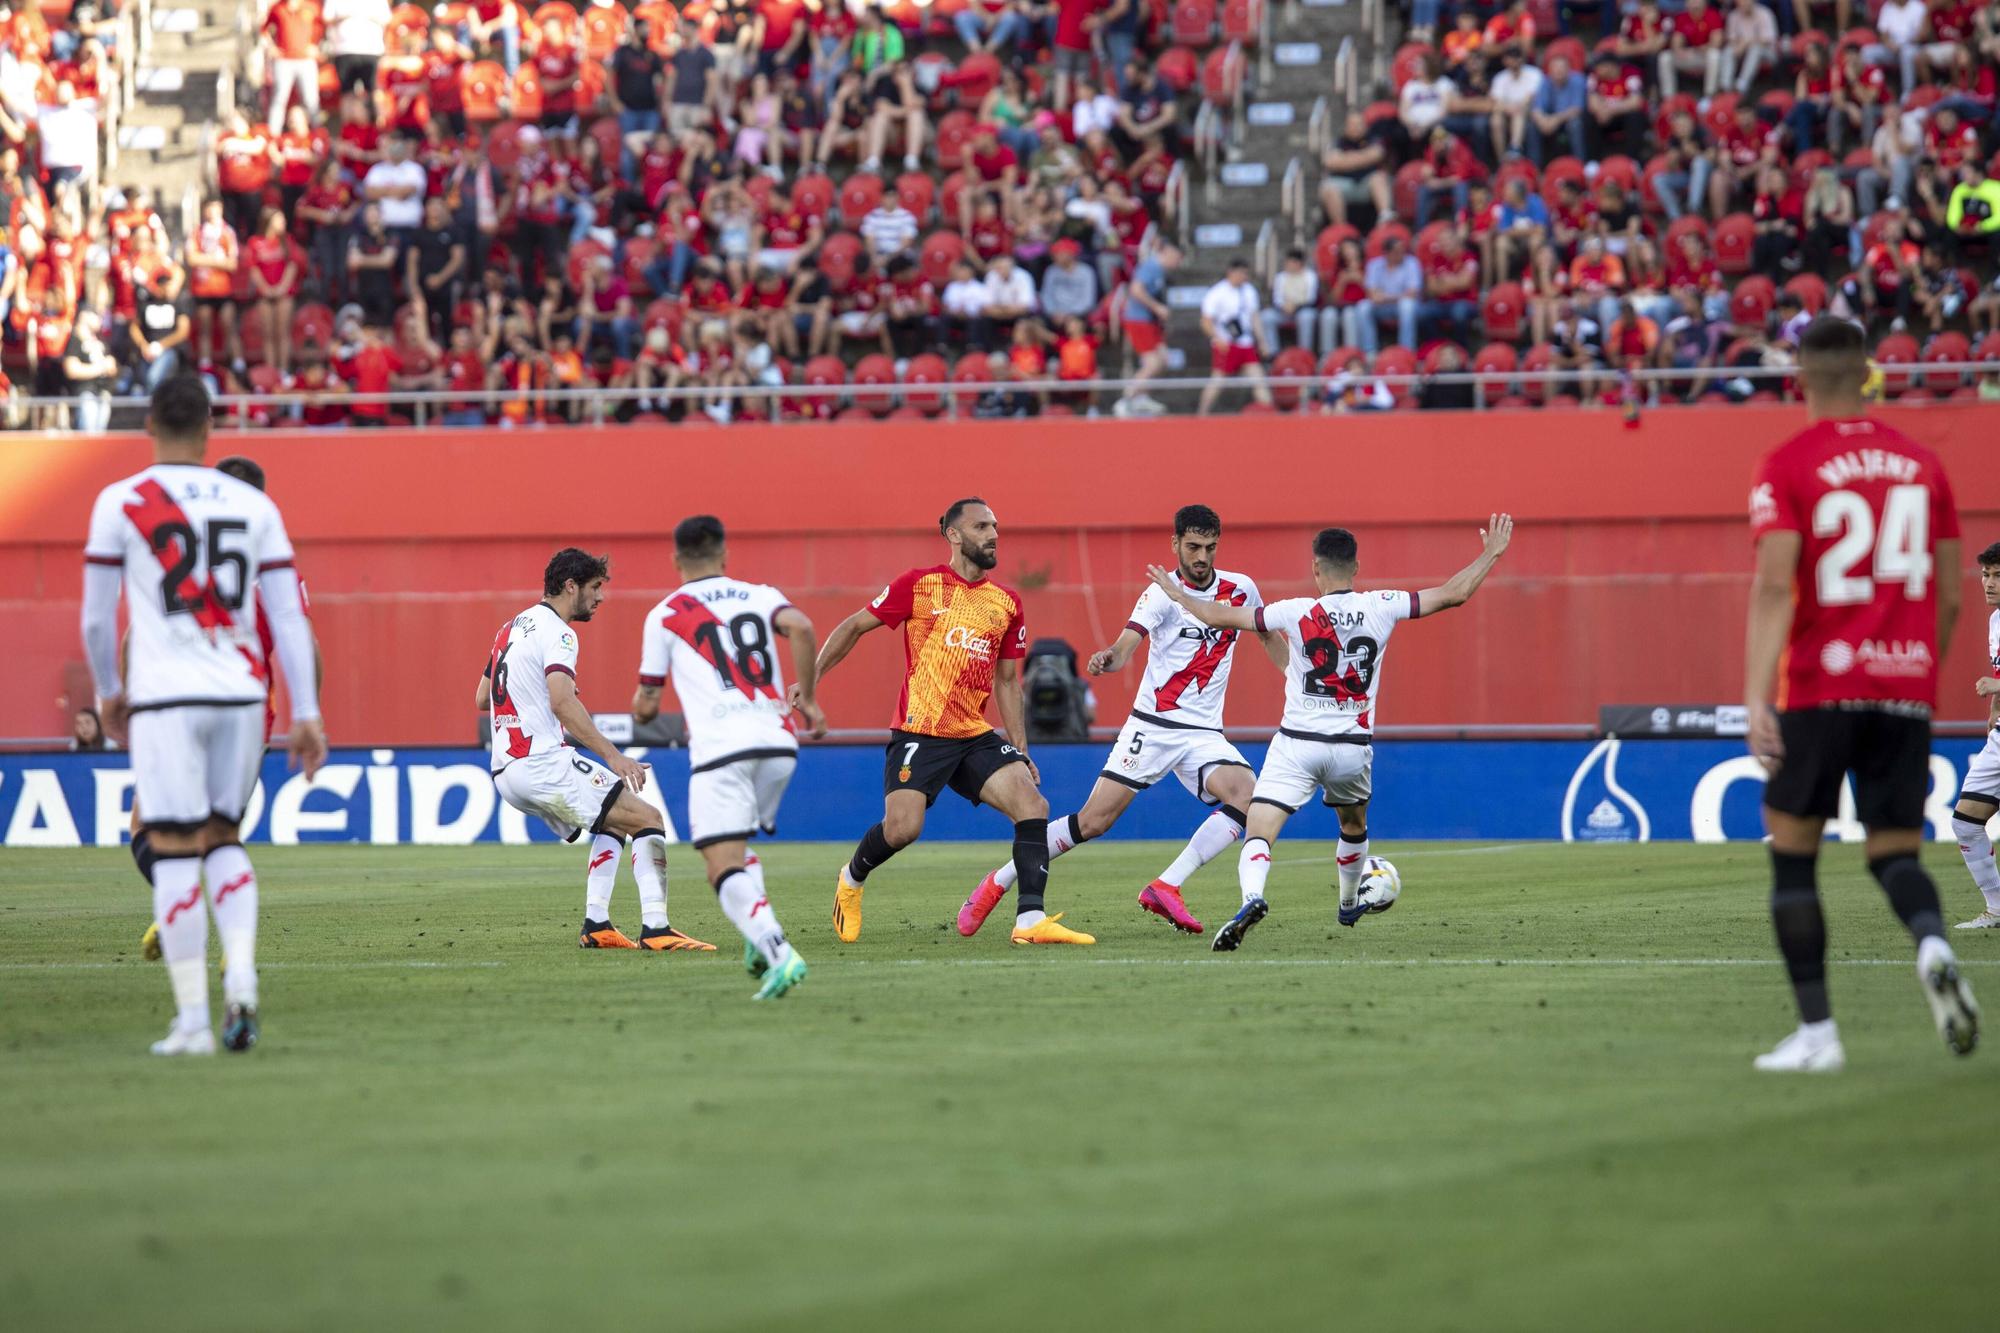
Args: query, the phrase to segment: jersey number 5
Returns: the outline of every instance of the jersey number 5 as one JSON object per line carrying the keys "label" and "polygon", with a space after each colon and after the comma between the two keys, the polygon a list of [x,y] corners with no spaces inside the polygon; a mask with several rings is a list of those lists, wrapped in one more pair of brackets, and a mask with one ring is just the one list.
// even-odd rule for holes
{"label": "jersey number 5", "polygon": [[[1823,538],[1840,536],[1822,555],[1816,567],[1817,599],[1822,606],[1854,605],[1872,601],[1877,584],[1902,584],[1905,597],[1917,601],[1925,596],[1934,568],[1929,539],[1930,488],[1915,484],[1891,486],[1886,493],[1879,533],[1871,506],[1864,497],[1850,490],[1830,490],[1819,499],[1813,510],[1813,535]],[[1869,572],[1858,572],[1865,559],[1873,565]]]}

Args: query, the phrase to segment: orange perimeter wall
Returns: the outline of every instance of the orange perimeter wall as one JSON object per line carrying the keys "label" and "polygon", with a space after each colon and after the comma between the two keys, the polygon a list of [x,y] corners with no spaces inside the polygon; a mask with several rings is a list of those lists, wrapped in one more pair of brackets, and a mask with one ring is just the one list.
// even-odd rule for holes
{"label": "orange perimeter wall", "polygon": [[[957,494],[981,493],[1003,525],[1001,578],[1024,592],[1031,636],[1061,635],[1085,651],[1114,637],[1142,586],[1143,563],[1167,556],[1171,511],[1197,500],[1224,518],[1223,566],[1252,574],[1269,598],[1306,591],[1307,539],[1321,525],[1345,524],[1360,535],[1365,585],[1422,586],[1440,581],[1477,553],[1476,526],[1503,507],[1520,521],[1514,550],[1474,604],[1397,635],[1381,707],[1384,723],[1594,723],[1599,702],[1716,702],[1738,697],[1748,555],[1741,512],[1756,455],[1803,422],[1795,408],[1657,410],[1628,430],[1615,414],[1560,411],[1303,419],[979,422],[320,434],[218,433],[210,457],[246,451],[263,463],[297,544],[328,666],[329,731],[342,743],[462,743],[476,736],[470,696],[498,623],[533,600],[548,552],[570,542],[613,554],[611,600],[583,634],[581,685],[594,708],[616,710],[630,697],[643,612],[674,584],[669,533],[680,516],[714,511],[731,527],[731,572],[782,586],[826,631],[902,568],[942,558],[932,519]],[[0,736],[65,735],[64,694],[83,686],[76,624],[82,539],[95,490],[150,459],[143,438],[57,439],[0,437],[0,605],[9,628]],[[1969,551],[2000,535],[2000,470],[1991,462],[2000,409],[1953,405],[1889,410],[1896,424],[1942,450],[1959,492]],[[824,690],[834,726],[883,727],[894,704],[902,655],[895,635],[872,634]],[[1948,662],[1945,717],[1984,716],[1968,689],[1985,656],[1976,583],[1966,578],[1968,619]],[[1282,695],[1277,676],[1253,649],[1238,667],[1228,714],[1240,725],[1274,725]],[[1100,722],[1120,720],[1137,671],[1098,682]]]}

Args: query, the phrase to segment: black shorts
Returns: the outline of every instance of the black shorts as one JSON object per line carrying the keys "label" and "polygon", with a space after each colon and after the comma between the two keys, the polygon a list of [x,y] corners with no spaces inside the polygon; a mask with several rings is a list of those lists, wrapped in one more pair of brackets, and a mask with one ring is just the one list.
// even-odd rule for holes
{"label": "black shorts", "polygon": [[1856,818],[1869,829],[1920,829],[1924,824],[1924,804],[1928,793],[1931,728],[1928,717],[1910,716],[1869,708],[1821,708],[1781,712],[1778,719],[1785,757],[1777,773],[1770,778],[1764,796],[1766,806],[1793,816],[1830,819],[1838,816],[1842,779],[1852,773]]}
{"label": "black shorts", "polygon": [[903,791],[920,791],[925,795],[927,809],[947,786],[976,807],[980,803],[979,794],[993,774],[1012,763],[1025,762],[1026,757],[996,732],[961,738],[946,738],[895,730],[887,748],[884,781],[885,795]]}
{"label": "black shorts", "polygon": [[197,309],[218,312],[233,308],[236,303],[234,296],[214,297],[198,296],[194,298],[194,303]]}

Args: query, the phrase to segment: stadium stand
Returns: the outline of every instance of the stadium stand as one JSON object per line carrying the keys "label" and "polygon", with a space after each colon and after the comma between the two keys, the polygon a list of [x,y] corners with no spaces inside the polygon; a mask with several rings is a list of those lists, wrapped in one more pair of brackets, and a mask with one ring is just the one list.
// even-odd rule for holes
{"label": "stadium stand", "polygon": [[[1224,254],[1255,252],[1267,368],[1306,380],[1281,386],[1277,411],[1452,404],[1456,396],[1401,382],[1385,395],[1334,392],[1313,377],[1411,374],[1573,372],[1560,387],[1522,378],[1481,388],[1477,401],[1620,400],[1644,388],[1656,401],[1772,395],[1802,322],[1823,308],[1867,324],[1887,363],[1969,360],[2000,322],[1992,237],[2000,222],[1994,163],[2000,4],[1877,0],[1837,32],[1819,10],[1745,0],[1562,7],[1550,0],[1364,7],[1357,27],[1294,0],[1275,21],[1259,0],[946,0],[846,6],[817,0],[389,4],[386,0],[252,0],[204,149],[203,185],[183,202],[104,182],[121,140],[100,127],[130,79],[136,21],[83,0],[23,11],[0,34],[0,185],[10,196],[5,364],[17,383],[71,398],[137,391],[190,364],[227,392],[276,391],[253,418],[370,425],[412,419],[418,408],[344,402],[341,395],[430,390],[429,416],[469,425],[569,418],[579,407],[556,389],[612,388],[617,419],[1100,409],[1116,395],[1006,389],[1004,380],[1087,382],[1137,365],[1129,285],[1140,260],[1175,239],[1190,253],[1182,277],[1219,278]],[[1193,374],[1206,371],[1193,287],[1173,291],[1169,338]],[[1995,377],[1897,373],[1884,390],[2000,395]],[[88,308],[116,377],[68,354]],[[1312,66],[1274,52],[1274,26],[1326,37]],[[1260,148],[1257,126],[1304,123],[1305,156]],[[859,387],[845,398],[775,392],[810,385]],[[976,398],[937,385],[994,383]]]}

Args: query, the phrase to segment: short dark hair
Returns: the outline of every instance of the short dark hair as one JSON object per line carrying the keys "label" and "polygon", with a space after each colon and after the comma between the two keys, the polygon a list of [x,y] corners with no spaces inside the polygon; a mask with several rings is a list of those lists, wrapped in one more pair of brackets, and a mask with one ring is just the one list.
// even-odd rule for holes
{"label": "short dark hair", "polygon": [[2000,541],[1996,541],[1980,551],[1976,559],[1977,564],[1981,567],[2000,567]]}
{"label": "short dark hair", "polygon": [[1251,267],[1249,260],[1241,256],[1234,256],[1227,262],[1227,270],[1232,271],[1240,269],[1248,271]]}
{"label": "short dark hair", "polygon": [[674,529],[675,552],[685,560],[706,561],[714,558],[721,553],[725,543],[725,529],[721,520],[715,516],[703,514],[684,518]]}
{"label": "short dark hair", "polygon": [[558,596],[572,579],[581,587],[596,579],[609,579],[609,557],[592,555],[578,548],[566,547],[556,552],[546,566],[544,576],[544,596]]}
{"label": "short dark hair", "polygon": [[148,414],[150,429],[156,438],[178,442],[205,439],[212,415],[210,395],[204,382],[194,373],[180,373],[168,377],[150,396]]}
{"label": "short dark hair", "polygon": [[1353,533],[1343,528],[1334,527],[1321,530],[1315,537],[1313,543],[1313,554],[1316,561],[1327,565],[1353,567],[1358,561],[1358,545]]}
{"label": "short dark hair", "polygon": [[1860,326],[1830,315],[1823,314],[1812,319],[1800,336],[1798,359],[1799,377],[1810,398],[1815,393],[1842,395],[1860,392],[1868,374],[1865,334]]}
{"label": "short dark hair", "polygon": [[1206,505],[1191,504],[1179,508],[1174,517],[1174,533],[1176,540],[1190,532],[1220,537],[1221,521],[1215,511]]}
{"label": "short dark hair", "polygon": [[938,522],[941,535],[945,534],[961,517],[966,509],[975,505],[982,505],[986,503],[983,499],[977,496],[970,496],[953,502]]}
{"label": "short dark hair", "polygon": [[1806,356],[1838,355],[1861,357],[1866,355],[1866,341],[1864,332],[1859,325],[1831,315],[1823,314],[1816,317],[1807,325],[1800,338],[1800,354],[1802,361]]}
{"label": "short dark hair", "polygon": [[245,483],[260,491],[266,490],[266,476],[262,467],[249,457],[234,455],[220,460],[215,466],[216,470]]}

